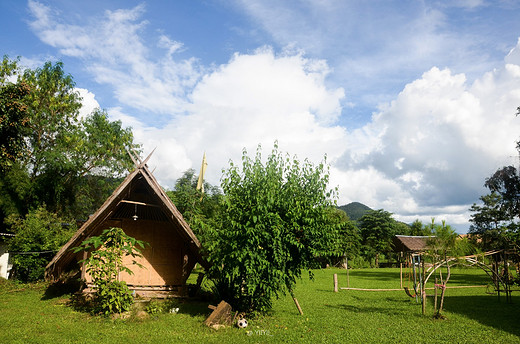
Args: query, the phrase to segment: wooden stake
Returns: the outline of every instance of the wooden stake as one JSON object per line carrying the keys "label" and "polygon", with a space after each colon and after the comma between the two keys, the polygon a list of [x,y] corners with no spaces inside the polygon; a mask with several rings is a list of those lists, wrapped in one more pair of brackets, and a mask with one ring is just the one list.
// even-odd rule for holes
{"label": "wooden stake", "polygon": [[300,314],[301,315],[303,315],[303,312],[296,298],[293,295],[293,299],[295,303]]}
{"label": "wooden stake", "polygon": [[401,261],[400,266],[400,288],[403,288],[403,266]]}
{"label": "wooden stake", "polygon": [[337,274],[334,274],[334,292],[338,292],[338,279]]}
{"label": "wooden stake", "polygon": [[[425,263],[424,259],[421,259],[422,266],[421,267],[421,272],[422,276],[421,281],[421,290],[422,296],[421,294],[422,300],[422,314],[425,315],[426,311],[426,293],[425,286],[426,288],[425,281]],[[423,257],[421,256],[421,258],[425,258]]]}
{"label": "wooden stake", "polygon": [[434,297],[434,312],[438,311],[437,310],[438,294],[437,287],[438,283],[438,279],[436,276],[435,280]]}
{"label": "wooden stake", "polygon": [[426,292],[423,288],[422,295],[422,314],[425,315],[426,311]]}

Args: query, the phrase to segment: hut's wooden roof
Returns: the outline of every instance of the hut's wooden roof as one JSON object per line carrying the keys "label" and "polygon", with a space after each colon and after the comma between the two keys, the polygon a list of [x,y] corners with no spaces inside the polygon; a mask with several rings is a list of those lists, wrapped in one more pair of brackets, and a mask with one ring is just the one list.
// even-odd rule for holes
{"label": "hut's wooden roof", "polygon": [[[104,203],[79,229],[74,235],[60,250],[47,266],[45,274],[47,278],[58,278],[61,271],[71,262],[75,255],[70,249],[77,246],[85,239],[92,235],[107,219],[122,218],[130,218],[135,215],[142,219],[173,223],[175,229],[188,244],[190,250],[195,256],[201,265],[206,266],[207,264],[200,254],[201,244],[181,214],[166,194],[148,168],[145,161],[138,164],[136,162],[136,169],[128,175],[108,199]],[[130,195],[143,194],[143,199],[128,199]]]}
{"label": "hut's wooden roof", "polygon": [[427,246],[427,242],[430,237],[428,236],[414,236],[396,235],[394,238],[394,250],[398,252],[406,252],[410,251],[413,252],[417,252],[424,251]]}

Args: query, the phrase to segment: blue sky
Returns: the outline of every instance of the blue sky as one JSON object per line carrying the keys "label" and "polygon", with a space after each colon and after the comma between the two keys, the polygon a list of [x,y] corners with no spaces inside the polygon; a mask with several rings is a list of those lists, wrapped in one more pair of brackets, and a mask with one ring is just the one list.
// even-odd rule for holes
{"label": "blue sky", "polygon": [[515,149],[520,123],[513,113],[520,104],[519,4],[515,1],[462,0],[458,1],[221,1],[217,0],[197,1],[0,1],[0,42],[3,55],[20,56],[23,65],[34,68],[48,60],[64,62],[66,71],[72,74],[84,100],[83,116],[97,106],[107,110],[111,118],[131,127],[146,153],[158,147],[150,161],[161,184],[170,188],[186,168],[198,169],[204,150],[208,157],[207,180],[216,185],[230,158],[237,162],[244,147],[253,152],[260,143],[267,155],[276,139],[283,151],[317,162],[326,154],[331,165],[331,186],[339,186],[339,205],[358,200],[376,209],[385,208],[402,221],[444,219],[462,232],[468,227],[468,207],[484,193],[483,180],[501,166],[517,162]]}

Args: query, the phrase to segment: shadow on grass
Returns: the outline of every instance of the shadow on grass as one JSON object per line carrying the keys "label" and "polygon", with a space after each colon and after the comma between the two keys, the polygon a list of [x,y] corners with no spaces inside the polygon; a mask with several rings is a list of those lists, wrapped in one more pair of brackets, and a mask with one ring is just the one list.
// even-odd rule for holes
{"label": "shadow on grass", "polygon": [[207,317],[213,311],[208,308],[209,302],[205,301],[190,299],[180,299],[176,300],[179,309],[179,313],[185,314],[189,315],[193,317],[203,316]]}
{"label": "shadow on grass", "polygon": [[520,319],[520,296],[513,296],[513,303],[507,303],[503,296],[499,302],[497,295],[490,295],[488,296],[445,296],[444,309],[449,312],[458,314],[477,321],[483,325],[492,327],[504,331],[520,337],[520,328],[518,325],[518,319]]}
{"label": "shadow on grass", "polygon": [[[492,282],[491,278],[482,270],[477,270],[480,274],[471,274],[455,273],[451,275],[450,279],[449,284],[458,285],[482,285],[491,284]],[[433,282],[435,277],[434,276],[432,280]],[[463,271],[465,270],[460,270]]]}
{"label": "shadow on grass", "polygon": [[370,269],[364,270],[355,270],[349,272],[350,278],[361,278],[369,280],[388,281],[399,281],[399,271],[389,271],[383,268],[375,270]]}
{"label": "shadow on grass", "polygon": [[41,300],[48,300],[65,296],[66,295],[72,295],[76,292],[80,290],[83,283],[79,280],[71,280],[64,282],[59,281],[48,285],[44,293],[41,298]]}
{"label": "shadow on grass", "polygon": [[[337,305],[326,305],[326,307],[330,308],[343,310],[355,313],[362,313],[373,314],[375,313],[380,314],[384,314],[390,316],[403,316],[403,309],[398,309],[391,307],[383,307],[367,306],[369,307],[351,305],[343,304],[339,304]],[[415,317],[419,317],[422,315],[414,313],[410,313],[410,316]]]}

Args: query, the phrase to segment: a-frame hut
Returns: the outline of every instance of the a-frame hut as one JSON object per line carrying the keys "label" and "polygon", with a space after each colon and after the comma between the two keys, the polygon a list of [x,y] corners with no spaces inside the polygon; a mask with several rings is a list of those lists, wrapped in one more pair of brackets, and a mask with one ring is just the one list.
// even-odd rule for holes
{"label": "a-frame hut", "polygon": [[148,243],[142,251],[143,257],[137,261],[145,267],[129,266],[134,274],[130,275],[123,273],[118,277],[127,283],[129,288],[144,293],[152,291],[185,293],[185,284],[196,262],[206,265],[200,254],[200,243],[180,213],[162,189],[146,165],[146,161],[136,164],[136,169],[132,171],[99,209],[86,221],[69,241],[59,251],[46,268],[46,277],[50,280],[57,280],[62,273],[77,269],[81,269],[81,277],[89,284],[91,280],[84,267],[77,263],[86,257],[86,253],[73,253],[70,249],[77,246],[88,237],[99,235],[104,229],[111,227],[121,227],[126,234]]}

